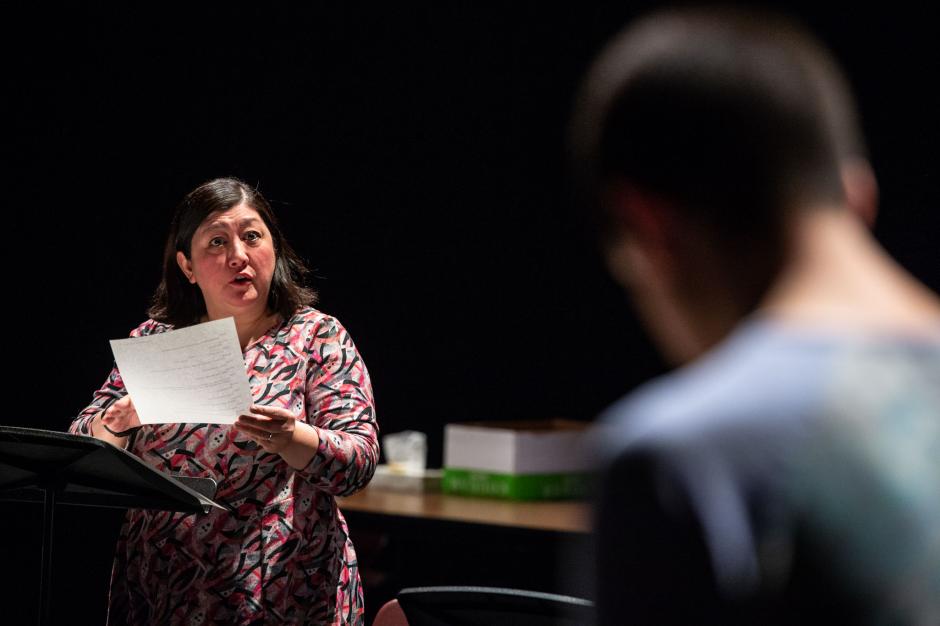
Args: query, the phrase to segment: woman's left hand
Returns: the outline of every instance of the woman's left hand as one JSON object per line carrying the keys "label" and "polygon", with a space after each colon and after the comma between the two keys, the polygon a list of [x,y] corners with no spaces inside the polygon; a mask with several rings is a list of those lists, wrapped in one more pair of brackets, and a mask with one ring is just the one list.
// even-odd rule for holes
{"label": "woman's left hand", "polygon": [[296,418],[289,410],[280,407],[253,405],[249,408],[252,414],[239,416],[234,424],[237,429],[260,445],[265,451],[273,453],[280,453],[293,441],[296,422]]}

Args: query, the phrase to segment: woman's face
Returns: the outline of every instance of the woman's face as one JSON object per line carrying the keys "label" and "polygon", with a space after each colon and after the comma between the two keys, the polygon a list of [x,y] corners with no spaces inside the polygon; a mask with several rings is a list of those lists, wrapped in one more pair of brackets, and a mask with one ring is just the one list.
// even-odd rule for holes
{"label": "woman's face", "polygon": [[229,210],[210,214],[196,230],[191,241],[191,258],[187,259],[183,252],[177,252],[177,263],[188,280],[199,287],[205,300],[209,320],[244,314],[261,315],[266,311],[268,296],[275,266],[276,256],[270,231],[256,210],[245,204],[239,204]]}

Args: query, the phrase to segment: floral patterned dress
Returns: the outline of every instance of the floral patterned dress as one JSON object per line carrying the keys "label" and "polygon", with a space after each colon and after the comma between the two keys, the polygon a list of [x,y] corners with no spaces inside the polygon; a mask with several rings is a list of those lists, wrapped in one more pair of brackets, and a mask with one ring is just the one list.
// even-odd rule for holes
{"label": "floral patterned dress", "polygon": [[[363,599],[354,549],[334,496],[352,494],[372,478],[379,452],[373,398],[368,372],[348,333],[336,319],[306,306],[247,347],[244,356],[255,404],[286,407],[318,430],[320,445],[312,461],[302,471],[291,468],[279,455],[268,453],[227,424],[146,424],[129,439],[128,450],[164,473],[212,478],[219,484],[215,500],[227,508],[202,515],[129,509],[118,540],[110,591],[109,624],[363,624]],[[88,423],[98,412],[128,393],[116,367],[91,402],[71,424],[71,433],[89,434]],[[134,337],[170,331],[173,327],[149,320],[130,333]]]}

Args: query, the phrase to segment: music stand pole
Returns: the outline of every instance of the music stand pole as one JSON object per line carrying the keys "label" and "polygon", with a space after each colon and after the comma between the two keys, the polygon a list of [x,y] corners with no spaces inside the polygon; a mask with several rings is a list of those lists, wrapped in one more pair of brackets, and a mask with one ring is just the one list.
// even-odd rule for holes
{"label": "music stand pole", "polygon": [[40,624],[51,624],[50,602],[52,573],[52,541],[54,529],[54,513],[56,502],[56,490],[47,486],[44,490],[43,533],[40,590]]}

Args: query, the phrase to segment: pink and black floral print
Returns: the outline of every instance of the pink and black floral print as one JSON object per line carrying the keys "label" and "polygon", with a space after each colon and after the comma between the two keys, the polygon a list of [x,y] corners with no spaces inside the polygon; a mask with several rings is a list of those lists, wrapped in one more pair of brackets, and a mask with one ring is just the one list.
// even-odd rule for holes
{"label": "pink and black floral print", "polygon": [[[129,441],[127,450],[167,474],[213,478],[219,484],[215,500],[227,508],[200,515],[129,509],[119,537],[111,582],[109,624],[363,624],[363,600],[354,548],[334,496],[350,494],[366,485],[373,474],[379,452],[373,397],[368,372],[346,329],[335,319],[307,306],[269,331],[243,351],[254,403],[288,408],[318,430],[320,446],[310,464],[301,470],[292,469],[278,454],[268,453],[226,424],[164,424],[143,426]],[[88,423],[95,414],[127,393],[116,367],[91,402],[72,423],[70,432],[88,434]],[[168,325],[149,320],[131,332],[131,336],[143,336],[173,330]]]}

